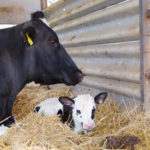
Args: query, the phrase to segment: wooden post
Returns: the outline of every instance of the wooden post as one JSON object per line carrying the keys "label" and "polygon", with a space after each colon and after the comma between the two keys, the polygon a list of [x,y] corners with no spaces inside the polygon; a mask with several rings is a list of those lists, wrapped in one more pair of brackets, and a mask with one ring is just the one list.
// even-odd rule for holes
{"label": "wooden post", "polygon": [[144,109],[147,111],[148,110],[150,110],[150,0],[140,0],[140,52],[141,70],[141,98],[144,105]]}
{"label": "wooden post", "polygon": [[41,10],[48,8],[47,7],[47,0],[41,0]]}

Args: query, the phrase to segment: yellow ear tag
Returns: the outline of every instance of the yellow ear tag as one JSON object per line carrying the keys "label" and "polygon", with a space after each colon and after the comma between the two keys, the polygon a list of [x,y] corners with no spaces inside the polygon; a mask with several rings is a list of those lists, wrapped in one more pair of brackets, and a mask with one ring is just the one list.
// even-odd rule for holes
{"label": "yellow ear tag", "polygon": [[32,40],[29,36],[28,33],[26,33],[27,39],[30,46],[34,45],[33,44],[33,41]]}

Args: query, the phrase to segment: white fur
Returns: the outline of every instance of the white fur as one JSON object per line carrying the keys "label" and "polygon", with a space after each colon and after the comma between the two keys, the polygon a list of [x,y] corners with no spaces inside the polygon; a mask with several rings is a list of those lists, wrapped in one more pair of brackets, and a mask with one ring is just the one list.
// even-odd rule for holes
{"label": "white fur", "polygon": [[40,18],[41,21],[49,27],[49,25],[48,21],[44,18]]}
{"label": "white fur", "polygon": [[[92,113],[92,109],[97,107],[96,106],[96,105],[93,97],[88,94],[84,95],[79,95],[73,100],[75,100],[75,104],[73,110],[73,117],[75,125],[74,131],[76,132],[85,131],[87,130],[83,128],[86,124],[89,124],[89,122],[94,124],[95,126],[95,122],[94,119],[93,121],[91,117]],[[76,112],[78,110],[82,111],[81,112],[81,114],[77,115]],[[83,127],[81,123],[83,122]],[[83,118],[80,118],[81,117]]]}
{"label": "white fur", "polygon": [[48,99],[42,102],[38,105],[35,107],[39,106],[40,107],[40,111],[39,109],[38,114],[42,114],[46,116],[56,115],[59,109],[60,110],[61,109],[62,111],[63,106],[58,100],[58,98],[52,98]]}
{"label": "white fur", "polygon": [[6,126],[4,126],[3,123],[0,127],[0,136],[5,135],[7,134],[7,130],[10,129]]}

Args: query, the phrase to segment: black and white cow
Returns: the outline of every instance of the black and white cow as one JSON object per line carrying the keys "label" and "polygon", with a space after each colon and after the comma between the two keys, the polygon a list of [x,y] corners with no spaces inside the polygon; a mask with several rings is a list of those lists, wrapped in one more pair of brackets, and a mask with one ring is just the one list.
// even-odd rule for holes
{"label": "black and white cow", "polygon": [[35,107],[34,112],[36,112],[39,114],[47,116],[58,115],[60,115],[61,120],[64,124],[66,122],[70,124],[70,125],[73,129],[74,132],[78,132],[83,131],[86,133],[88,130],[92,130],[95,126],[94,115],[96,107],[96,104],[102,104],[105,100],[107,96],[107,93],[105,92],[101,93],[100,93],[93,98],[91,95],[87,94],[83,95],[79,95],[76,97],[72,99],[68,97],[51,98],[44,101]]}
{"label": "black and white cow", "polygon": [[[0,128],[0,133],[4,131],[4,127],[9,127],[15,120],[12,115],[12,107],[15,100],[16,96],[23,87],[28,83],[32,81],[45,85],[60,83],[63,83],[69,85],[76,85],[81,81],[83,77],[82,73],[75,64],[67,53],[64,48],[61,44],[56,34],[48,25],[46,21],[45,17],[43,13],[39,11],[32,14],[31,16],[31,20],[21,24],[15,26],[10,28],[0,30],[0,124],[2,128]],[[7,119],[4,121],[2,120]]]}

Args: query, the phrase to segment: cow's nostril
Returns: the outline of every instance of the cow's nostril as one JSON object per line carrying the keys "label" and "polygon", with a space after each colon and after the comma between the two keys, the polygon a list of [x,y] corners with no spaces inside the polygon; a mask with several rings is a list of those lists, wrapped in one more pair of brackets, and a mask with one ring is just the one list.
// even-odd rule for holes
{"label": "cow's nostril", "polygon": [[83,78],[83,74],[79,72],[77,74],[76,72],[77,79],[78,77],[79,82],[81,82]]}

